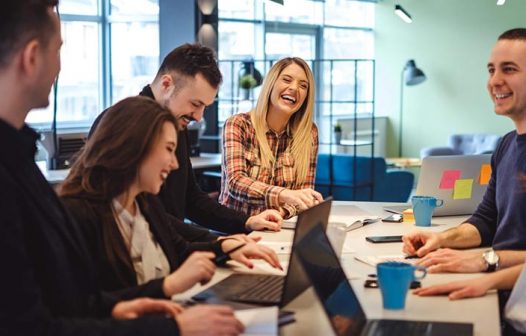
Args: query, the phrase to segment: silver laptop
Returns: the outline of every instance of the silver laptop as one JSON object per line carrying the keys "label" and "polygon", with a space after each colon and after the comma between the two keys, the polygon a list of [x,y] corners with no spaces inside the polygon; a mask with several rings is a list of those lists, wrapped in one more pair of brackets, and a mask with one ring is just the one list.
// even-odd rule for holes
{"label": "silver laptop", "polygon": [[341,336],[355,336],[359,335],[384,336],[469,336],[473,335],[473,324],[469,323],[438,322],[432,321],[391,320],[383,319],[367,319],[364,311],[341,266],[340,262],[332,247],[322,226],[316,225],[298,242],[296,247],[298,258],[303,266],[305,272],[310,280],[336,335]]}
{"label": "silver laptop", "polygon": [[[484,176],[486,176],[482,170],[483,165],[490,164],[491,154],[485,154],[481,155],[463,155],[441,156],[428,156],[423,159],[415,195],[433,196],[444,200],[444,205],[434,210],[433,216],[469,215],[473,213],[482,199],[488,184],[481,184],[481,176],[484,182]],[[454,194],[453,179],[472,179],[472,185],[470,191],[470,196],[457,194],[455,199]]]}

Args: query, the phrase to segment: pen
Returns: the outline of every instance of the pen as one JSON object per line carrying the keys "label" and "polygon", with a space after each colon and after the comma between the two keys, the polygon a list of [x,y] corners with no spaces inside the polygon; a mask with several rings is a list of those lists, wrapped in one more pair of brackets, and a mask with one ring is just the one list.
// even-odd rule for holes
{"label": "pen", "polygon": [[243,243],[239,245],[223,253],[225,254],[218,256],[216,256],[213,260],[213,262],[217,265],[222,265],[230,258],[229,255],[234,252],[240,249],[246,245],[247,244]]}
{"label": "pen", "polygon": [[362,221],[363,225],[366,225],[374,223],[380,220],[380,218],[367,218]]}

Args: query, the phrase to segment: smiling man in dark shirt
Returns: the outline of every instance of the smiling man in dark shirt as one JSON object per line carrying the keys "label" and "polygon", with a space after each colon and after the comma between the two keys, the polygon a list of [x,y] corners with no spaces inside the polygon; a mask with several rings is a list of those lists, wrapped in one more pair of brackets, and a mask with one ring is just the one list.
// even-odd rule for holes
{"label": "smiling man in dark shirt", "polygon": [[[488,75],[487,88],[494,105],[495,114],[510,117],[516,129],[503,136],[491,158],[492,175],[486,192],[482,201],[472,216],[457,227],[438,233],[423,231],[417,231],[404,236],[404,252],[424,257],[418,263],[427,267],[429,272],[489,272],[523,263],[526,257],[526,82],[526,28],[518,28],[507,31],[500,35],[491,53],[487,67]],[[489,245],[493,248],[483,253],[457,250]]]}

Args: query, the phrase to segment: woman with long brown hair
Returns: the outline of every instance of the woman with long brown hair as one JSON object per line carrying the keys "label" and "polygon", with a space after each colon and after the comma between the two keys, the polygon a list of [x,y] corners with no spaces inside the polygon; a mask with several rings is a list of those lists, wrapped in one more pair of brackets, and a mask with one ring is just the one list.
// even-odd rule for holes
{"label": "woman with long brown hair", "polygon": [[140,97],[126,98],[109,109],[96,130],[79,154],[67,178],[59,190],[59,194],[67,208],[78,222],[99,266],[102,287],[107,290],[115,290],[139,284],[144,296],[170,297],[191,287],[198,282],[208,282],[215,270],[214,260],[225,259],[224,252],[243,244],[245,246],[228,256],[251,267],[250,258],[263,258],[275,267],[280,267],[276,256],[271,250],[248,239],[241,241],[235,238],[206,243],[188,243],[174,230],[173,217],[166,213],[156,196],[169,173],[178,167],[175,151],[177,144],[177,122],[170,112],[151,99]]}

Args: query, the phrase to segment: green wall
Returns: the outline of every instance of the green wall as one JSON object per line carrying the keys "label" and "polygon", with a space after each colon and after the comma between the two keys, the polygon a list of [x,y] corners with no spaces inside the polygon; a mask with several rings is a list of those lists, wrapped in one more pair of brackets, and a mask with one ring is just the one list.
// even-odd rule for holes
{"label": "green wall", "polygon": [[378,1],[376,12],[376,115],[388,115],[390,121],[387,128],[387,156],[398,156],[398,127],[399,123],[401,70],[408,59],[414,59],[418,67],[426,73],[427,80],[418,86],[404,87],[403,128],[403,156],[418,157],[421,147],[446,146],[448,135],[454,133],[489,133],[504,134],[515,127],[509,118],[494,115],[491,101],[486,90],[487,71],[486,66],[490,52],[498,36],[507,29],[526,26],[526,0],[508,0],[504,6],[496,6],[496,0],[403,0],[397,1],[413,16],[413,23],[407,24],[394,15],[394,1]]}

